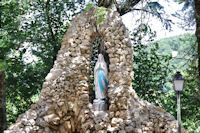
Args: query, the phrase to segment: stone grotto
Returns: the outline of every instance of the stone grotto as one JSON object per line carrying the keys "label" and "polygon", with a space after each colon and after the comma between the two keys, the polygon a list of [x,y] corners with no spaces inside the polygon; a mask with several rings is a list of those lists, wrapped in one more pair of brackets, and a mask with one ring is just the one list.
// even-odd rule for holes
{"label": "stone grotto", "polygon": [[[73,19],[69,28],[63,38],[61,49],[59,51],[53,67],[47,75],[43,84],[39,99],[35,104],[31,105],[31,108],[23,114],[20,115],[15,123],[8,128],[4,133],[108,133],[106,132],[115,133],[177,133],[177,122],[173,116],[161,108],[140,99],[132,86],[132,80],[133,74],[132,70],[134,66],[132,65],[133,59],[133,50],[131,41],[127,30],[123,23],[121,18],[118,13],[108,8],[104,21],[97,25],[95,23],[97,19],[96,13],[97,9],[93,8],[91,10],[85,11],[78,15]],[[99,111],[94,110],[93,105],[93,100],[91,97],[90,68],[90,64],[92,52],[92,47],[94,40],[98,36],[104,37],[106,50],[108,54],[110,62],[109,67],[109,82],[107,92],[108,101],[109,105],[107,110]],[[182,126],[182,132],[186,132]]]}

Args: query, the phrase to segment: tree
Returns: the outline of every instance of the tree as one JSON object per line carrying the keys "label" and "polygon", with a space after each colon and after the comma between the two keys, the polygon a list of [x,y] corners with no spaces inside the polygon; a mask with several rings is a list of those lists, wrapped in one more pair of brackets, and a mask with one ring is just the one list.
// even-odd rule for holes
{"label": "tree", "polygon": [[[184,6],[182,10],[190,9],[188,10],[190,11],[186,11],[186,13],[187,15],[184,15],[183,19],[180,15],[177,16],[181,19],[185,21],[183,22],[187,24],[183,24],[183,26],[188,27],[186,28],[193,26],[195,23],[196,25],[196,31],[195,35],[196,34],[198,49],[197,48],[198,55],[197,60],[198,58],[198,83],[197,81],[199,92],[198,91],[200,97],[200,1],[198,0],[176,0],[180,3],[184,3]],[[185,20],[185,17],[186,16],[189,16],[187,17],[186,18]]]}
{"label": "tree", "polygon": [[[83,4],[81,6],[82,1],[75,2],[73,1],[50,1],[52,0],[44,1],[20,1],[13,0],[9,1],[2,1],[3,18],[4,18],[3,29],[5,33],[9,32],[9,34],[6,34],[3,45],[6,48],[1,48],[1,53],[4,52],[3,54],[6,58],[2,61],[6,62],[6,79],[7,87],[6,85],[7,97],[7,121],[8,125],[16,121],[17,116],[26,111],[35,100],[39,94],[45,77],[52,67],[54,62],[56,58],[57,53],[61,45],[62,37],[64,34],[70,23],[69,22],[74,14],[78,13],[77,8],[78,6],[80,8]],[[31,54],[38,58],[34,61],[28,62],[26,60],[26,56]]]}
{"label": "tree", "polygon": [[[5,93],[6,89],[5,84],[5,72],[2,70],[0,70],[0,82],[1,80],[0,85],[0,133],[4,133],[3,132],[6,128],[6,108]],[[1,11],[0,13],[0,31],[1,29]],[[0,59],[3,59],[3,57],[0,57]],[[1,9],[1,5],[0,7]],[[1,3],[1,0],[0,1]]]}
{"label": "tree", "polygon": [[3,132],[6,128],[6,108],[5,93],[6,89],[5,88],[5,75],[4,71],[0,71],[0,133],[4,133]]}
{"label": "tree", "polygon": [[195,6],[195,12],[196,26],[196,33],[198,48],[198,71],[199,75],[198,78],[199,78],[198,82],[199,92],[199,97],[200,95],[200,0],[194,0]]}
{"label": "tree", "polygon": [[[23,6],[23,5],[14,0],[8,1],[1,0],[0,3],[0,11],[1,9],[0,16],[0,63],[1,79],[2,83],[1,81],[1,100],[2,110],[1,112],[2,118],[1,122],[4,122],[0,124],[5,130],[6,126],[6,109],[3,107],[6,105],[5,96],[5,91],[6,93],[5,86],[5,78],[7,74],[6,71],[8,67],[9,62],[13,59],[9,56],[11,52],[12,51],[16,51],[20,46],[22,40],[23,42],[23,37],[22,33],[19,29],[19,16],[23,14],[24,12],[22,8],[20,7]],[[3,129],[1,127],[1,129],[3,133]]]}

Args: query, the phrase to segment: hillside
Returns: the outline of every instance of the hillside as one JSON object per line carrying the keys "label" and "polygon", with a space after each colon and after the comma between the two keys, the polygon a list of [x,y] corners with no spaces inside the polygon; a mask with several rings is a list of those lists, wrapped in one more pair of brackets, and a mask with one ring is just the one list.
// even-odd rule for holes
{"label": "hillside", "polygon": [[[175,70],[180,70],[178,71],[184,70],[188,67],[189,63],[192,59],[194,59],[193,57],[197,55],[197,53],[193,51],[197,51],[197,46],[195,45],[196,39],[195,35],[189,34],[183,34],[185,35],[174,36],[169,38],[165,38],[155,42],[159,44],[159,53],[163,55],[163,54],[168,55],[172,55],[172,59],[170,63],[172,68]],[[177,52],[177,56],[174,57],[172,54],[173,51],[178,51]]]}

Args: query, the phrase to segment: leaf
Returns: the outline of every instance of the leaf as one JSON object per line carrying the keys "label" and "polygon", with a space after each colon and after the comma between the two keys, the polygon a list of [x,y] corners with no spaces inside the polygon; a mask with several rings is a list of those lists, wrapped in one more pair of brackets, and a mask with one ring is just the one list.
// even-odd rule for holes
{"label": "leaf", "polygon": [[104,21],[105,18],[102,16],[101,16],[97,19],[96,24],[100,24],[103,20]]}
{"label": "leaf", "polygon": [[103,20],[104,21],[105,18],[104,17],[107,12],[105,7],[98,7],[97,10],[96,14],[94,15],[98,17],[97,18],[96,24],[100,24]]}
{"label": "leaf", "polygon": [[85,10],[88,10],[94,7],[94,4],[90,2],[88,2],[85,8]]}
{"label": "leaf", "polygon": [[4,40],[0,39],[0,48],[6,48],[6,46],[4,42]]}
{"label": "leaf", "polygon": [[97,11],[95,15],[96,16],[102,16],[106,14],[106,8],[104,7],[97,7]]}
{"label": "leaf", "polygon": [[2,60],[0,60],[0,70],[6,70],[7,66],[8,68],[6,61]]}

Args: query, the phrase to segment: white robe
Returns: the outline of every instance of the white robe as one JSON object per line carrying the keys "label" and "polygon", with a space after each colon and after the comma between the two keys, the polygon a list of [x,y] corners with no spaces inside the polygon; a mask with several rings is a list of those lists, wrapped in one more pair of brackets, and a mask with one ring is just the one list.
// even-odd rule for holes
{"label": "white robe", "polygon": [[95,66],[94,72],[94,76],[95,92],[95,98],[98,99],[106,99],[107,95],[106,96],[107,91],[108,81],[108,71],[106,63],[102,54],[99,54],[98,56],[98,60]]}

